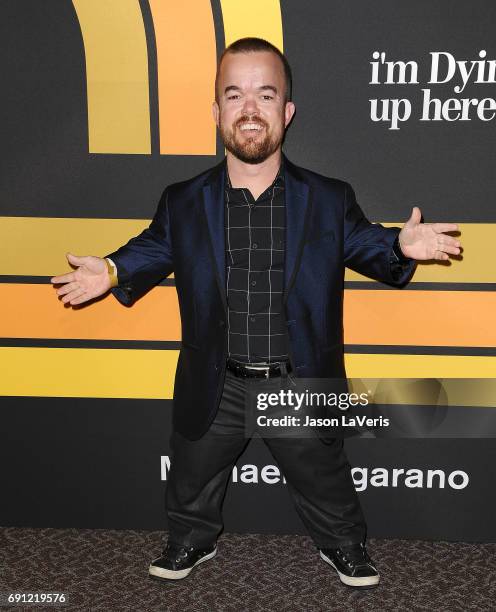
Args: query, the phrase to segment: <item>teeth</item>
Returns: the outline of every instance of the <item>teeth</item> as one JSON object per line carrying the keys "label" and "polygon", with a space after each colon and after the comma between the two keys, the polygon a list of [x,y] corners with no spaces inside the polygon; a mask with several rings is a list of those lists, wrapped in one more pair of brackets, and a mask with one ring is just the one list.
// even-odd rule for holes
{"label": "teeth", "polygon": [[262,126],[258,124],[254,123],[244,123],[246,124],[242,124],[240,127],[241,130],[261,130],[262,128]]}

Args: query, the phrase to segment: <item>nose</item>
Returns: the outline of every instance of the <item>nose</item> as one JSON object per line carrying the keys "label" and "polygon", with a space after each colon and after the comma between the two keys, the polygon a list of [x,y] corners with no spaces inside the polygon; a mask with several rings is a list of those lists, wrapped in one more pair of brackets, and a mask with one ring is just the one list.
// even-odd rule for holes
{"label": "nose", "polygon": [[243,106],[243,113],[249,115],[258,113],[258,108],[257,103],[255,97],[251,96],[246,96]]}

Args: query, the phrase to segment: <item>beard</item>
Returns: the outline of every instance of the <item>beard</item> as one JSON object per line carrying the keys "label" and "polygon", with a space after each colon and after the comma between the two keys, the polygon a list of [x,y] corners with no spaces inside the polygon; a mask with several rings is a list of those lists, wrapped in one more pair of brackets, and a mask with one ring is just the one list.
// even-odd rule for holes
{"label": "beard", "polygon": [[[257,164],[264,161],[278,149],[282,142],[284,134],[284,125],[282,122],[280,128],[273,132],[265,121],[259,117],[250,117],[247,114],[236,121],[231,128],[227,128],[221,123],[219,127],[221,137],[227,150],[244,163]],[[253,137],[238,137],[240,125],[248,122],[257,124],[262,126],[264,133],[263,138],[257,135]]]}

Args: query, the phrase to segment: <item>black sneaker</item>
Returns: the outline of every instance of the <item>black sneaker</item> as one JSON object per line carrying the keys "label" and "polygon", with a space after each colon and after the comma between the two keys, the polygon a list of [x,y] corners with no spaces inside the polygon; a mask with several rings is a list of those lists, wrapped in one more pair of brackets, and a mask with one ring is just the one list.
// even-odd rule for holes
{"label": "black sneaker", "polygon": [[379,574],[368,554],[364,543],[360,543],[350,546],[345,546],[335,549],[328,548],[319,550],[321,558],[336,570],[342,583],[354,587],[371,587],[376,586],[379,582]]}
{"label": "black sneaker", "polygon": [[195,566],[214,557],[217,551],[216,544],[206,548],[196,549],[192,547],[179,546],[171,544],[168,544],[160,557],[152,561],[149,567],[149,574],[153,577],[168,580],[176,580],[184,578],[189,575]]}

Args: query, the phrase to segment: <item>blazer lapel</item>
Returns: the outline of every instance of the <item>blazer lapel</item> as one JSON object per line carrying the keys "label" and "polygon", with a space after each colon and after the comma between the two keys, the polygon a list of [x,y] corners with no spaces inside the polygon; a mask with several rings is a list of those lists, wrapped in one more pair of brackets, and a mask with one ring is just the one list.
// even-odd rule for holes
{"label": "blazer lapel", "polygon": [[225,205],[224,196],[225,172],[225,160],[215,167],[203,187],[203,199],[204,207],[211,244],[211,251],[215,264],[216,277],[224,307],[227,311],[225,258],[225,232],[224,209]]}
{"label": "blazer lapel", "polygon": [[285,184],[286,226],[286,249],[285,272],[284,276],[285,282],[285,287],[283,297],[284,304],[292,287],[297,273],[301,257],[301,251],[303,246],[309,208],[309,186],[300,176],[296,167],[284,156]]}

